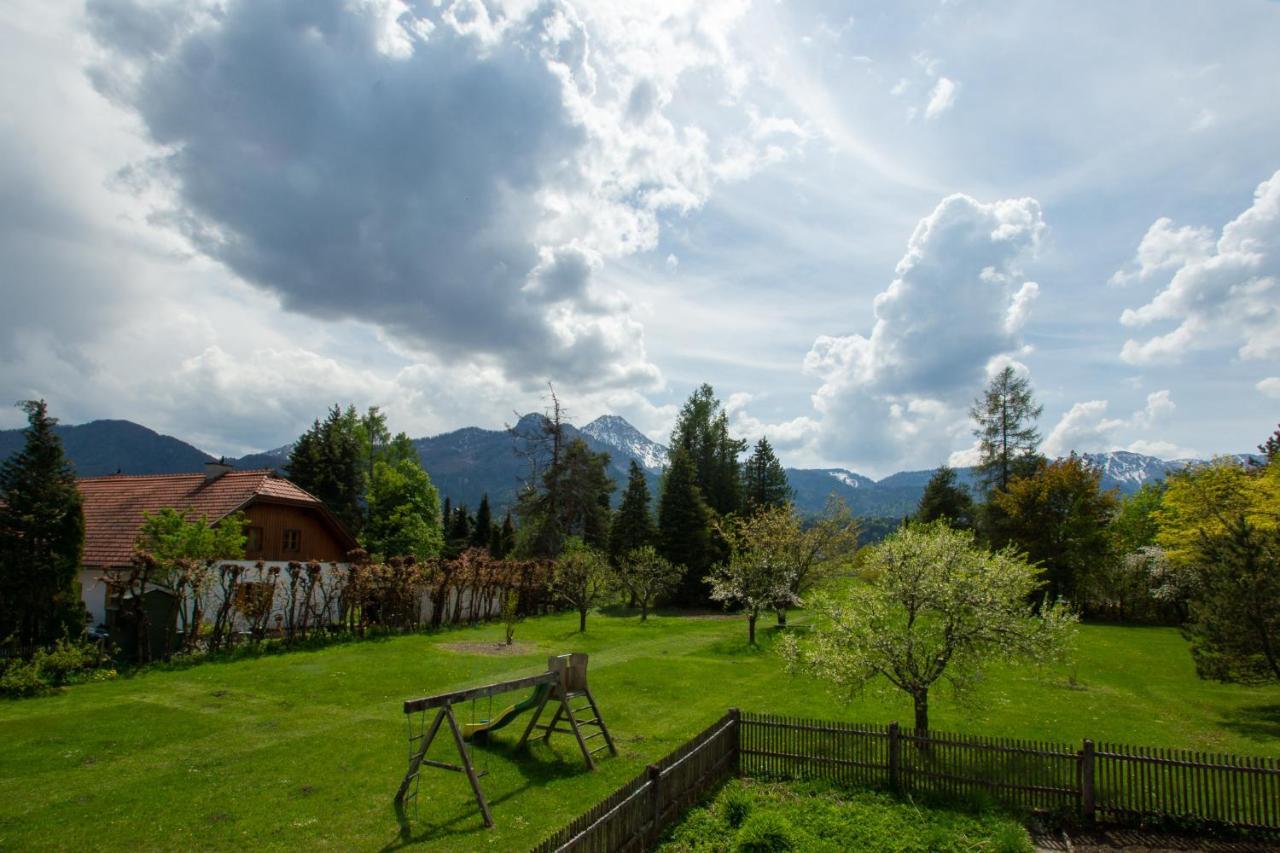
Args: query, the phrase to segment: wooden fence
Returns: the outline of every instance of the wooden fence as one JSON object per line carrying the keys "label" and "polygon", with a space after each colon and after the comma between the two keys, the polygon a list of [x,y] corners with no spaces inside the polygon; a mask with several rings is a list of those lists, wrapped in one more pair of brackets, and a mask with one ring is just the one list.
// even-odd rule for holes
{"label": "wooden fence", "polygon": [[1280,833],[1280,760],[1084,742],[1080,745],[935,732],[902,731],[896,723],[881,725],[812,720],[733,711],[535,848],[536,853],[644,850],[691,804],[732,775],[769,778],[816,778],[847,786],[885,787],[909,793],[960,796],[983,794],[1009,807],[1028,811],[1074,813],[1087,821],[1124,822],[1137,819],[1174,818],[1204,821],[1270,833]]}

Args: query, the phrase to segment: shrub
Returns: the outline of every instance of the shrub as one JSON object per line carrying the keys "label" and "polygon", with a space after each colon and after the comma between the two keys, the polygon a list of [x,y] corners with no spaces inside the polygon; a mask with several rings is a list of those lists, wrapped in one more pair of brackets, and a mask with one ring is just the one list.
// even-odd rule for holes
{"label": "shrub", "polygon": [[734,849],[740,853],[781,853],[794,849],[795,845],[793,841],[794,830],[790,822],[779,814],[768,812],[762,812],[749,816],[737,832]]}
{"label": "shrub", "polygon": [[41,677],[39,665],[36,661],[13,660],[0,674],[0,696],[11,698],[20,698],[41,695],[49,691],[49,686]]}
{"label": "shrub", "polygon": [[725,821],[732,827],[736,829],[741,827],[751,811],[751,800],[748,794],[740,788],[732,788],[725,793],[722,803],[722,810]]}

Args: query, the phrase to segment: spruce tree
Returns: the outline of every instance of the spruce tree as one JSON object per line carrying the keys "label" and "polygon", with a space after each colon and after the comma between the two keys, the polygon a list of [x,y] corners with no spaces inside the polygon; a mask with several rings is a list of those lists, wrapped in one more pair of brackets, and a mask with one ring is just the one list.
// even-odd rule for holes
{"label": "spruce tree", "polygon": [[48,415],[46,402],[41,400],[22,403],[28,418],[24,447],[0,466],[0,641],[12,635],[24,654],[59,637],[65,629],[77,636],[84,627],[76,582],[84,541],[84,522],[81,499],[71,467],[65,457],[61,441],[54,431],[56,420]]}
{"label": "spruce tree", "polygon": [[722,516],[738,511],[742,506],[742,487],[740,473],[739,456],[746,448],[746,441],[730,437],[727,416],[710,385],[704,384],[691,395],[682,408],[670,442],[672,450],[680,447],[688,454],[694,470],[694,480],[708,506]]}
{"label": "spruce tree", "polygon": [[540,488],[526,488],[520,497],[517,510],[529,535],[522,546],[530,557],[553,557],[558,555],[569,537],[577,537],[589,548],[603,549],[607,544],[609,529],[609,495],[616,486],[607,474],[608,453],[593,453],[582,438],[569,441],[542,474]]}
{"label": "spruce tree", "polygon": [[974,402],[969,414],[978,425],[973,434],[978,438],[981,462],[978,467],[987,489],[1005,490],[1013,476],[1019,473],[1019,463],[1035,456],[1041,437],[1034,424],[1041,414],[1043,407],[1035,403],[1028,378],[1018,375],[1011,366],[1007,366],[990,381],[981,397]]}
{"label": "spruce tree", "polygon": [[674,596],[678,603],[689,605],[705,604],[709,599],[710,591],[704,581],[714,556],[710,532],[711,509],[707,505],[697,484],[694,463],[686,449],[678,445],[672,449],[669,467],[665,475],[659,509],[659,552],[669,561],[683,568],[683,575]]}
{"label": "spruce tree", "polygon": [[443,505],[441,517],[441,524],[442,528],[447,534],[452,524],[452,507],[451,498],[446,495]]}
{"label": "spruce tree", "polygon": [[487,547],[490,541],[492,524],[490,507],[487,493],[482,495],[475,519],[475,524],[471,534],[471,542],[474,547]]}
{"label": "spruce tree", "polygon": [[650,509],[650,494],[643,470],[633,459],[629,467],[627,487],[612,522],[609,539],[609,555],[615,567],[623,556],[634,550],[655,544],[656,531]]}
{"label": "spruce tree", "polygon": [[364,517],[363,499],[366,491],[368,459],[365,449],[367,429],[353,406],[345,410],[334,404],[324,421],[314,421],[312,428],[301,436],[291,451],[286,468],[289,479],[321,500],[343,523],[352,534],[358,536],[363,529]]}
{"label": "spruce tree", "polygon": [[446,557],[455,557],[471,545],[471,519],[466,505],[460,505],[453,510],[453,516],[446,531],[444,553]]}
{"label": "spruce tree", "polygon": [[791,501],[793,494],[786,473],[766,437],[762,437],[755,446],[751,455],[743,466],[742,480],[746,509],[754,511],[784,506]]}
{"label": "spruce tree", "polygon": [[914,518],[918,522],[926,523],[944,518],[950,526],[960,529],[971,529],[973,525],[973,502],[968,490],[958,483],[954,469],[944,465],[936,470],[928,482],[920,499]]}

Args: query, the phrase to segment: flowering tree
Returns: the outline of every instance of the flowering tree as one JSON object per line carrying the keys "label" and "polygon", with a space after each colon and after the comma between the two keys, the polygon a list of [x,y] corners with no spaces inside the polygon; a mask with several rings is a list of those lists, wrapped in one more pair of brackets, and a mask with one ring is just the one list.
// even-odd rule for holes
{"label": "flowering tree", "polygon": [[1066,653],[1077,617],[1063,603],[1042,601],[1037,611],[1030,602],[1042,585],[1037,569],[1011,550],[992,553],[977,546],[971,532],[955,530],[940,522],[905,526],[873,550],[869,561],[870,577],[841,595],[817,595],[807,602],[820,618],[812,637],[803,643],[793,636],[784,637],[782,653],[790,671],[814,674],[838,690],[855,692],[881,677],[913,698],[916,730],[927,730],[930,687],[943,679],[960,693],[971,686],[985,665],[998,660],[1046,662]]}
{"label": "flowering tree", "polygon": [[576,610],[580,617],[579,631],[585,631],[588,611],[607,594],[610,588],[611,576],[605,555],[572,536],[566,542],[564,550],[553,566],[548,581],[548,588],[553,596]]}
{"label": "flowering tree", "polygon": [[706,581],[711,587],[711,599],[727,604],[739,603],[747,613],[749,642],[754,646],[757,620],[762,610],[784,608],[797,600],[793,589],[797,573],[795,538],[798,526],[790,507],[778,507],[744,518],[731,518],[718,526],[720,534],[729,545],[730,556],[728,561],[714,567]]}
{"label": "flowering tree", "polygon": [[641,610],[641,621],[646,621],[650,606],[657,597],[674,589],[682,575],[682,569],[661,556],[652,545],[648,545],[628,552],[620,558],[615,574],[618,584],[627,591]]}

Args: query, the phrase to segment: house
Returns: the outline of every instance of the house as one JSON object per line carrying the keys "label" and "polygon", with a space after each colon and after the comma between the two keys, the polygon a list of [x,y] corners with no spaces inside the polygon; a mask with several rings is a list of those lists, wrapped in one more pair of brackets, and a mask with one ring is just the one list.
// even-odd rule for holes
{"label": "house", "polygon": [[205,517],[211,524],[239,510],[247,516],[245,562],[284,566],[293,561],[343,562],[358,543],[319,499],[270,470],[238,470],[219,462],[209,462],[204,472],[160,475],[112,475],[79,479],[77,483],[83,499],[85,539],[80,581],[83,599],[93,626],[106,621],[108,589],[103,577],[110,571],[129,567],[145,511],[154,513],[167,507],[190,512],[191,517]]}

